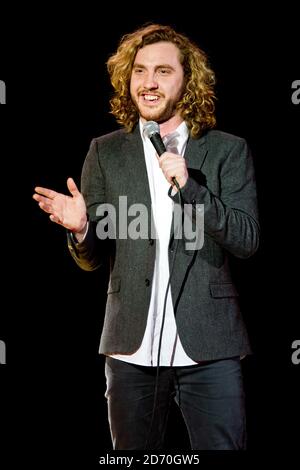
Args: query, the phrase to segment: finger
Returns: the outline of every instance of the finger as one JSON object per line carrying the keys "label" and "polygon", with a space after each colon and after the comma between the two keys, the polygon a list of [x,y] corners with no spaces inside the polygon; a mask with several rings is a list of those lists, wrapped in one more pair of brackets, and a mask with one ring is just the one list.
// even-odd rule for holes
{"label": "finger", "polygon": [[39,203],[39,207],[45,212],[49,213],[53,213],[54,209],[52,204],[52,200],[45,198],[41,196],[34,197],[34,199]]}
{"label": "finger", "polygon": [[79,193],[79,191],[73,179],[72,178],[68,178],[67,181],[67,186],[69,190],[72,195],[73,196],[77,196]]}
{"label": "finger", "polygon": [[57,224],[61,224],[62,223],[61,221],[58,217],[53,215],[52,213],[49,217],[51,221],[57,223]]}
{"label": "finger", "polygon": [[52,199],[47,198],[38,194],[34,194],[33,197],[37,202],[41,202],[46,204],[47,203],[50,201],[52,201]]}
{"label": "finger", "polygon": [[51,199],[55,199],[54,198],[57,194],[58,193],[50,189],[41,187],[36,187],[35,190],[35,192],[42,195],[47,197]]}
{"label": "finger", "polygon": [[165,152],[159,156],[156,152],[156,156],[160,164],[161,164],[161,162],[166,160],[168,158],[169,154],[168,152]]}
{"label": "finger", "polygon": [[43,202],[39,202],[39,206],[44,212],[48,213],[53,214],[53,208],[51,204],[47,204]]}

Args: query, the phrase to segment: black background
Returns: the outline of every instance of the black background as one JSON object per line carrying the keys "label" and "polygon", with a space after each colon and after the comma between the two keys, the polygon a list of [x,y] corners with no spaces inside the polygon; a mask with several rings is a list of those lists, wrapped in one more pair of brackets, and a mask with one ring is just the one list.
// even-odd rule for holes
{"label": "black background", "polygon": [[[106,411],[103,359],[97,354],[105,304],[106,280],[100,273],[86,273],[77,268],[67,252],[65,231],[51,222],[32,199],[34,186],[39,185],[66,192],[66,178],[72,176],[79,185],[82,164],[92,138],[117,128],[108,106],[111,90],[105,64],[110,54],[114,52],[122,35],[132,31],[148,21],[170,24],[199,44],[207,53],[217,76],[217,108],[218,128],[246,138],[253,152],[257,175],[262,238],[259,252],[249,260],[239,260],[233,263],[244,315],[255,354],[243,362],[247,396],[249,453],[270,457],[282,452],[288,460],[299,442],[299,392],[298,379],[300,367],[291,363],[292,342],[299,337],[297,268],[299,261],[298,197],[299,117],[300,107],[291,103],[292,81],[299,79],[299,48],[296,38],[299,18],[294,6],[285,3],[285,8],[270,7],[264,14],[258,6],[228,7],[205,6],[201,2],[196,6],[182,4],[180,8],[171,5],[147,7],[109,5],[109,12],[82,5],[65,10],[60,7],[25,7],[2,13],[0,78],[7,85],[7,105],[0,107],[1,123],[1,217],[2,303],[0,323],[0,339],[6,342],[8,364],[0,366],[1,414],[1,432],[0,453],[11,465],[17,460],[55,464],[82,461],[85,468],[93,468],[99,456],[111,447]],[[186,432],[178,412],[174,406],[170,419],[166,445],[168,449],[189,449]]]}

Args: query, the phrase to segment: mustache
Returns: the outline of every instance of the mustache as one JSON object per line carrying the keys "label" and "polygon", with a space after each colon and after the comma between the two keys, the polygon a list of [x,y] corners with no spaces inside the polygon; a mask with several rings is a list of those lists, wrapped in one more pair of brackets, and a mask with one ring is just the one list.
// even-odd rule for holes
{"label": "mustache", "polygon": [[148,89],[144,89],[139,91],[138,92],[139,97],[140,95],[149,94],[151,93],[156,96],[160,97],[164,97],[164,95],[162,93],[158,92],[154,89],[150,89],[152,88]]}

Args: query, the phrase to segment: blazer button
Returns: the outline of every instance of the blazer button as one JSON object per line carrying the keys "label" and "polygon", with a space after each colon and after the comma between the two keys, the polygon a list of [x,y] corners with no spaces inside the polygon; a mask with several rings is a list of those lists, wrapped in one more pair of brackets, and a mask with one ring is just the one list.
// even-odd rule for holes
{"label": "blazer button", "polygon": [[149,279],[145,279],[145,285],[148,287],[150,284],[150,280]]}
{"label": "blazer button", "polygon": [[149,245],[152,246],[154,244],[154,240],[153,239],[149,239]]}

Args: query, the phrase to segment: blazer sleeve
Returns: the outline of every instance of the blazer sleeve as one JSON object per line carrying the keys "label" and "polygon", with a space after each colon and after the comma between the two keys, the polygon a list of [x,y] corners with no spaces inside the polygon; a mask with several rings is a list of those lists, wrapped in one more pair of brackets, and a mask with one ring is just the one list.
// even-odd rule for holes
{"label": "blazer sleeve", "polygon": [[98,145],[96,139],[93,139],[91,144],[83,166],[81,180],[81,191],[86,203],[89,222],[89,226],[88,231],[84,239],[80,244],[76,242],[69,232],[67,234],[68,248],[76,263],[83,269],[87,271],[93,271],[109,261],[109,240],[99,240],[96,235],[97,222],[101,219],[97,215],[97,207],[101,204],[105,202],[105,181],[98,157]]}
{"label": "blazer sleeve", "polygon": [[[210,237],[222,247],[235,256],[241,258],[246,258],[255,253],[259,244],[259,230],[256,188],[253,160],[248,145],[244,139],[238,138],[232,142],[230,149],[226,149],[225,158],[220,159],[217,178],[220,182],[220,189],[218,194],[214,194],[208,187],[200,184],[190,177],[181,191],[184,204],[191,204],[193,215],[198,210],[197,205],[204,204],[204,244],[206,235]],[[174,201],[179,202],[178,194],[173,197]]]}

